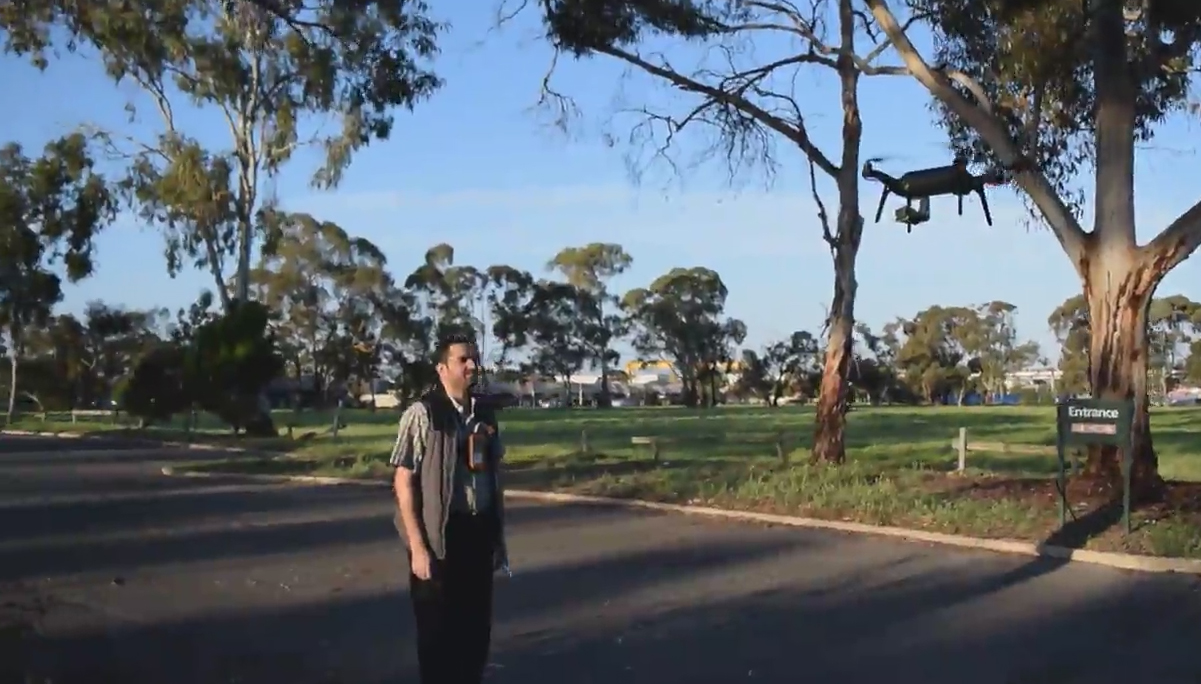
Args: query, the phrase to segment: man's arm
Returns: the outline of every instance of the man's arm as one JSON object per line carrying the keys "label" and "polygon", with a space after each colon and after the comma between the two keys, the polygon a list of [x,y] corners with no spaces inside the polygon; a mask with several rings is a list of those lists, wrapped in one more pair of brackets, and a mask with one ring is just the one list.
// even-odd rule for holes
{"label": "man's arm", "polygon": [[429,428],[429,415],[424,403],[418,402],[409,407],[401,416],[397,438],[389,462],[395,468],[394,489],[410,552],[428,551],[424,534],[420,521],[419,500],[419,473],[426,446]]}

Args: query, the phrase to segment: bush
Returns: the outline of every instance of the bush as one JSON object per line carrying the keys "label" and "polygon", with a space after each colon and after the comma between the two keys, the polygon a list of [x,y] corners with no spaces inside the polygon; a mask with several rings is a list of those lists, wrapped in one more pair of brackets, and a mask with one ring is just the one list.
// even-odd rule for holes
{"label": "bush", "polygon": [[268,327],[268,310],[258,302],[236,305],[228,314],[218,316],[196,328],[191,339],[181,343],[159,345],[139,359],[132,373],[119,384],[118,396],[128,413],[141,419],[144,425],[169,419],[172,415],[195,407],[216,415],[236,432],[243,429],[249,434],[274,437],[277,433],[262,397],[264,388],[282,370],[282,362],[276,351],[275,340]]}
{"label": "bush", "polygon": [[166,422],[175,414],[188,409],[190,402],[184,380],[184,351],[176,344],[162,344],[151,349],[138,360],[132,372],[119,382],[115,390],[115,396],[128,413],[141,420],[143,426],[156,422]]}
{"label": "bush", "polygon": [[243,302],[235,305],[230,312],[206,322],[197,328],[185,358],[185,383],[199,407],[218,416],[236,430],[245,429],[248,434],[274,437],[277,433],[262,397],[265,386],[282,371],[282,361],[277,352],[274,337],[269,328],[269,311],[259,302]]}

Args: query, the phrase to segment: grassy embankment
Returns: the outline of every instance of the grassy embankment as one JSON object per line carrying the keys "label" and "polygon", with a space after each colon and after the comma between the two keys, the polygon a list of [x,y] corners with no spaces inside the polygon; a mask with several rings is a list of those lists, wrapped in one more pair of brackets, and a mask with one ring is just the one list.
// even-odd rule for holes
{"label": "grassy embankment", "polygon": [[[1054,445],[1053,409],[1009,407],[863,409],[850,413],[848,465],[837,468],[807,465],[813,414],[804,408],[729,408],[707,411],[664,408],[593,410],[511,410],[504,412],[502,430],[509,450],[509,484],[514,487],[684,502],[985,536],[1049,541],[1064,545],[1162,555],[1201,557],[1201,409],[1161,409],[1152,418],[1163,477],[1182,484],[1172,487],[1168,503],[1138,510],[1134,534],[1123,536],[1111,506],[1077,487],[1069,490],[1078,521],[1058,530],[1057,496],[1050,478],[1056,470],[1055,456],[971,451],[966,474],[954,474],[955,456],[951,444],[961,426],[967,428],[970,442]],[[294,437],[263,440],[234,439],[210,418],[203,418],[192,440],[281,452],[280,457],[248,454],[193,465],[194,470],[380,477],[387,476],[385,461],[395,434],[396,412],[344,411],[345,427],[332,437],[332,413],[277,413],[281,434],[290,423]],[[45,431],[104,433],[127,428],[109,417],[76,422],[51,415],[48,420],[30,418],[12,427]],[[635,435],[662,439],[662,461],[652,462],[648,447],[630,444]],[[179,425],[150,429],[139,434],[158,439],[182,439]],[[782,435],[789,462],[779,459],[777,443]]]}

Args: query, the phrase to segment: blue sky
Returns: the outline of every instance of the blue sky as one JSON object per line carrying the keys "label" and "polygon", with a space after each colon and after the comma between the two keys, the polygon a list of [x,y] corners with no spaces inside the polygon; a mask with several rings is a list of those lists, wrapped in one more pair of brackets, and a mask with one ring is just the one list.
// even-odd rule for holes
{"label": "blue sky", "polygon": [[[558,248],[601,241],[622,243],[634,257],[634,267],[615,284],[622,289],[642,285],[674,266],[705,266],[718,270],[730,289],[728,312],[749,324],[748,346],[757,346],[797,329],[818,330],[831,292],[832,265],[819,233],[803,157],[780,144],[777,174],[744,173],[732,187],[720,160],[689,169],[677,178],[662,166],[652,168],[636,183],[627,165],[629,118],[612,119],[615,108],[649,101],[681,111],[689,100],[645,78],[625,77],[619,65],[602,58],[560,65],[556,88],[576,98],[584,115],[565,136],[534,105],[552,52],[539,41],[535,16],[490,34],[491,13],[464,6],[445,18],[453,24],[436,67],[448,85],[412,114],[400,114],[393,137],[360,153],[339,189],[321,194],[306,187],[315,157],[301,154],[275,187],[286,208],[312,212],[380,245],[397,273],[408,273],[430,245],[445,241],[456,246],[458,261],[482,266],[501,262],[537,271]],[[895,222],[872,223],[879,186],[863,184],[863,209],[868,222],[859,260],[859,318],[874,327],[934,304],[976,304],[1000,298],[1018,305],[1020,334],[1039,340],[1050,357],[1057,355],[1045,319],[1054,306],[1078,291],[1078,281],[1050,233],[1023,227],[1021,202],[1005,189],[990,195],[995,226],[987,227],[975,200],[957,217],[953,198],[934,200],[934,219],[909,235]],[[145,137],[158,124],[146,110],[143,123],[128,124],[122,106],[137,91],[111,84],[94,58],[66,57],[41,74],[19,59],[0,57],[0,81],[14,106],[7,109],[4,134],[34,150],[71,127],[88,121]],[[139,307],[184,305],[212,281],[207,273],[188,272],[172,280],[166,274],[160,236],[126,217],[100,237],[97,276],[69,289],[64,307],[75,312],[93,298]],[[910,78],[875,78],[863,82],[864,156],[893,156],[884,168],[897,171],[949,162],[939,129],[930,122],[924,90]],[[1190,123],[1176,120],[1163,130],[1154,150],[1141,153],[1137,169],[1140,236],[1152,235],[1196,200],[1195,156],[1164,147],[1193,133]],[[801,79],[811,136],[832,155],[837,155],[838,99],[832,77],[815,72]],[[194,111],[185,117],[188,130],[216,145],[227,145],[217,113]],[[1168,277],[1160,292],[1198,296],[1198,260],[1189,260]],[[685,136],[678,151],[685,158],[702,148],[703,136]]]}

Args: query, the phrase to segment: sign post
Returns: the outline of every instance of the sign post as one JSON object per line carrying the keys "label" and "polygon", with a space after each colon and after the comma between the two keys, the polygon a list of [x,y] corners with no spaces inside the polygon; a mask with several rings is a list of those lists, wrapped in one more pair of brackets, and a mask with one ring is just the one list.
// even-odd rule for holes
{"label": "sign post", "polygon": [[1065,452],[1068,447],[1097,445],[1114,446],[1120,449],[1123,481],[1123,523],[1128,534],[1131,530],[1130,512],[1131,504],[1131,478],[1133,454],[1132,433],[1131,429],[1134,409],[1133,401],[1090,399],[1071,399],[1057,405],[1057,434],[1058,480],[1061,526],[1067,523],[1068,507],[1066,492],[1066,471]]}

